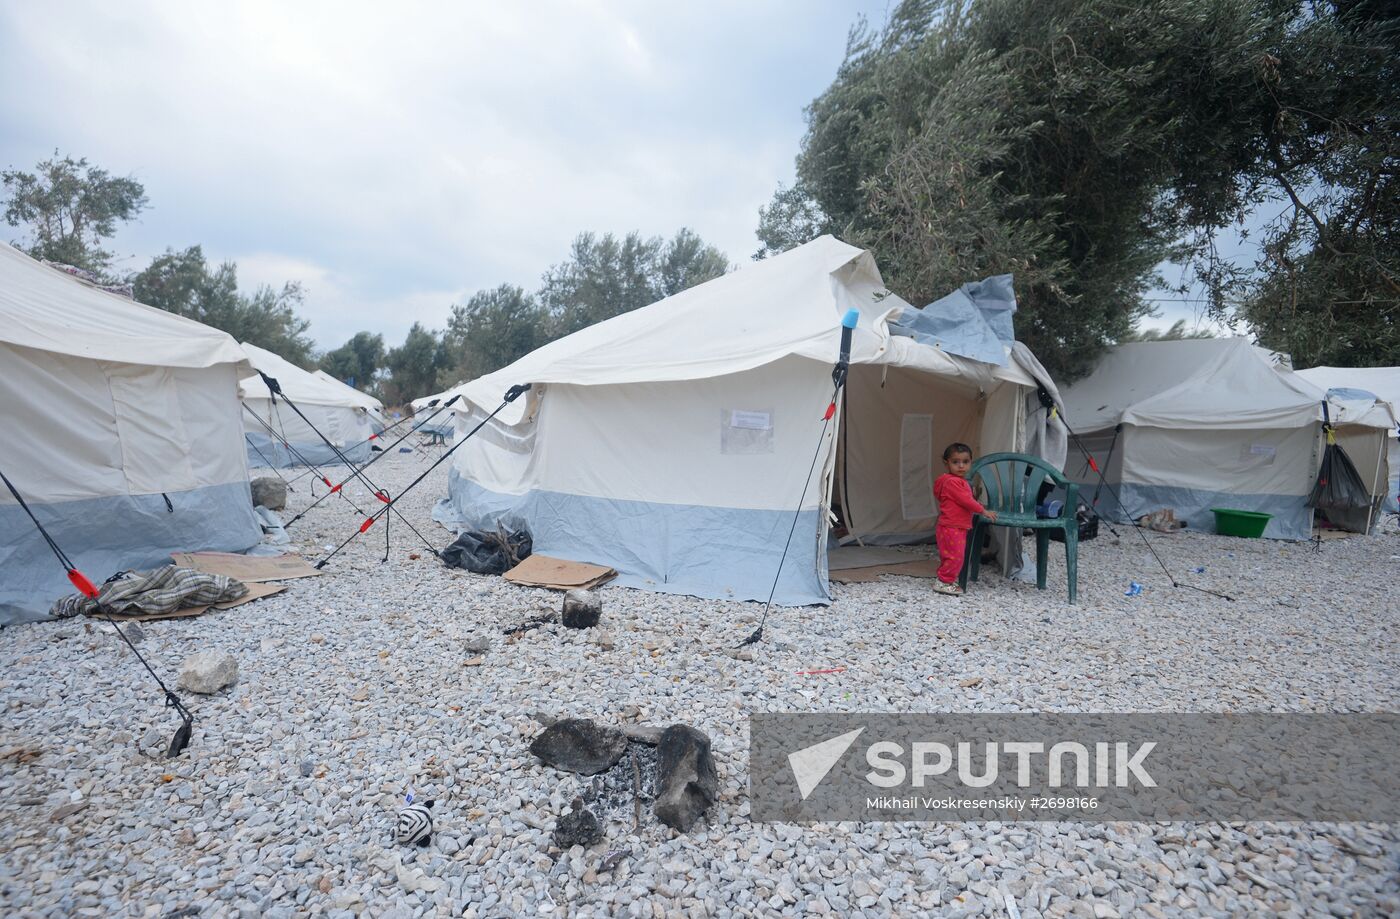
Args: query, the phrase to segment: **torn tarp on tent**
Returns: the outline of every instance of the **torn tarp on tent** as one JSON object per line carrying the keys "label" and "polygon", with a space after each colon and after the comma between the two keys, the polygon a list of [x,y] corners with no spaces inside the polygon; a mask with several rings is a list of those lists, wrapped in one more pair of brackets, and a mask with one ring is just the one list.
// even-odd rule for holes
{"label": "torn tarp on tent", "polygon": [[1011,274],[1005,274],[966,284],[954,292],[920,309],[905,308],[887,324],[891,334],[908,336],[923,344],[939,347],[944,351],[999,366],[1008,365],[1004,348],[1014,343],[1013,313],[1017,310]]}

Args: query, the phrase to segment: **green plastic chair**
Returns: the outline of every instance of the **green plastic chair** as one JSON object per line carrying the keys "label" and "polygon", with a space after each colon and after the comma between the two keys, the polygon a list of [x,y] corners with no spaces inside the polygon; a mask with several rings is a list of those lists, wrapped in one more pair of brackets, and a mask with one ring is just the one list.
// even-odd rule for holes
{"label": "green plastic chair", "polygon": [[[982,535],[990,525],[1035,530],[1037,588],[1046,589],[1050,533],[1057,529],[1063,531],[1066,554],[1069,603],[1076,604],[1078,523],[1075,514],[1078,503],[1078,488],[1057,470],[1037,457],[1014,453],[995,453],[976,459],[969,470],[969,482],[980,476],[987,495],[984,506],[997,514],[996,522],[991,521],[979,514],[975,515],[959,585],[965,588],[968,580],[976,581],[979,573]],[[1066,495],[1064,508],[1060,517],[1050,518],[1037,517],[1036,500],[1042,486],[1047,480],[1063,487]]]}

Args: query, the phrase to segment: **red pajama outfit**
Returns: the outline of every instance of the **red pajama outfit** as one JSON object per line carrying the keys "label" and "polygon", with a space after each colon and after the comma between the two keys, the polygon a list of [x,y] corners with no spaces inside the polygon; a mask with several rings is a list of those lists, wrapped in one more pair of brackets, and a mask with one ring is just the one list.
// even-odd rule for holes
{"label": "red pajama outfit", "polygon": [[973,496],[968,480],[947,472],[935,480],[933,491],[939,512],[935,533],[935,538],[940,558],[940,564],[937,574],[939,580],[946,584],[951,584],[957,581],[965,556],[967,536],[972,526],[972,518],[974,513],[985,513],[985,509]]}

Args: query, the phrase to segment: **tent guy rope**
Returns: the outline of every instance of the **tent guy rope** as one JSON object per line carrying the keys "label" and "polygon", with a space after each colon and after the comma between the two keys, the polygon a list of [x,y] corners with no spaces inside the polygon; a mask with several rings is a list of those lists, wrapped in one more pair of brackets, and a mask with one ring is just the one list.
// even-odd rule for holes
{"label": "tent guy rope", "polygon": [[[243,409],[251,416],[273,437],[275,441],[281,444],[295,460],[305,467],[313,475],[325,484],[332,494],[340,494],[351,506],[356,512],[361,514],[365,513],[342,491],[335,488],[327,475],[278,432],[264,419],[244,402]],[[314,478],[312,493],[314,497]]]}
{"label": "tent guy rope", "polygon": [[[317,436],[351,472],[351,476],[359,479],[386,508],[393,510],[397,517],[415,533],[430,550],[436,552],[436,547],[405,517],[393,507],[393,502],[387,493],[365,476],[355,464],[307,418],[300,408],[285,395],[276,379],[259,370],[260,376],[268,387],[274,408],[280,398]],[[332,491],[340,491],[341,486],[333,486]]]}
{"label": "tent guy rope", "polygon": [[[360,472],[372,465],[381,458],[387,455],[404,440],[413,434],[415,430],[411,429],[386,447],[381,452],[359,467]],[[285,526],[289,528],[330,495],[328,494],[322,496],[306,508],[294,516]],[[461,397],[454,395],[451,399],[436,409],[433,413],[423,420],[425,424],[440,412],[449,407]],[[333,492],[349,482],[353,476],[353,472],[332,489]]]}
{"label": "tent guy rope", "polygon": [[[527,383],[510,387],[497,407],[471,430],[462,437],[449,449],[381,508],[373,514],[366,517],[355,532],[327,555],[315,564],[316,569],[324,569],[325,565],[356,538],[365,532],[380,518],[392,510],[397,514],[396,502],[418,485],[435,469],[490,421],[502,410],[522,394],[530,390],[532,385]],[[431,546],[434,555],[440,557],[438,550]]]}
{"label": "tent guy rope", "polygon": [[245,438],[250,448],[254,450],[267,466],[283,483],[286,487],[288,491],[294,492],[295,490],[292,485],[274,464],[273,465],[252,439],[250,434],[245,433]]}
{"label": "tent guy rope", "polygon": [[[344,449],[349,451],[366,444],[372,444],[377,440],[383,440],[385,436],[392,430],[412,420],[415,416],[409,415],[387,425],[379,432],[370,434],[367,438],[348,444]],[[389,448],[380,448],[386,450]]]}
{"label": "tent guy rope", "polygon": [[[98,609],[129,648],[162,690],[167,708],[175,708],[182,722],[172,739],[167,750],[167,757],[172,758],[188,747],[192,736],[193,716],[174,692],[170,690],[124,631],[118,625],[108,612],[99,605]],[[95,600],[100,594],[99,590],[75,565],[42,524],[9,478],[0,470],[0,479],[32,522],[48,546],[65,570],[69,580],[80,593]]]}
{"label": "tent guy rope", "polygon": [[793,519],[762,616],[756,629],[736,647],[742,647],[758,642],[762,637],[764,628],[780,578],[810,482],[838,404],[848,374],[852,333],[858,322],[859,314],[857,310],[851,309],[843,316],[838,360],[832,372],[833,392],[823,416],[823,425],[803,487],[794,512]]}
{"label": "tent guy rope", "polygon": [[[376,498],[387,506],[392,504],[387,493],[358,471],[357,467],[306,417],[296,405],[283,394],[277,380],[264,373],[259,372],[268,388],[274,410],[279,398],[288,405],[317,436],[351,471],[351,477],[359,478]],[[341,485],[334,485],[323,471],[316,467],[287,440],[282,436],[282,444],[303,463],[314,470],[331,492],[341,494],[356,512],[362,515],[366,513],[346,496]],[[436,552],[436,547],[395,508],[395,513],[402,522],[410,528],[431,551]],[[248,412],[260,421],[275,437],[277,433],[249,408]]]}

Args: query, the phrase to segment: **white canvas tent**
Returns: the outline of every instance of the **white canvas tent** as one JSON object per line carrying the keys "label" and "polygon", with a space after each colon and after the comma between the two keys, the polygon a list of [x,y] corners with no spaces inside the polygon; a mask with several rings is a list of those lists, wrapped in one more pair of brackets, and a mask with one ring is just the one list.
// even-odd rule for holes
{"label": "white canvas tent", "polygon": [[369,416],[371,426],[376,434],[382,432],[387,425],[387,419],[383,405],[380,400],[349,385],[320,369],[316,369],[313,374],[316,378],[340,388],[345,396],[360,406],[364,407]]}
{"label": "white canvas tent", "polygon": [[[1072,450],[1065,471],[1108,519],[1131,519],[1168,506],[1193,529],[1214,532],[1214,507],[1272,513],[1265,536],[1304,540],[1312,534],[1312,511],[1305,505],[1321,460],[1324,393],[1285,367],[1270,353],[1240,338],[1128,343],[1108,350],[1088,376],[1064,391],[1066,420],[1098,462],[1123,503],[1119,507],[1077,448]],[[1329,402],[1340,440],[1364,477],[1375,467],[1391,413],[1373,400]],[[1379,495],[1385,479],[1373,481],[1373,493]]]}
{"label": "white canvas tent", "polygon": [[[979,453],[1006,450],[1048,453],[1057,466],[1064,461],[1062,430],[1038,404],[1037,385],[1051,382],[1031,353],[1019,343],[1004,349],[1005,366],[963,358],[890,331],[889,319],[909,306],[886,289],[871,255],[828,236],[551,343],[502,370],[464,385],[457,419],[458,437],[496,408],[510,385],[529,383],[534,387],[457,451],[439,518],[450,525],[494,529],[497,523],[529,526],[539,553],[613,566],[623,585],[716,598],[766,599],[806,483],[796,528],[774,601],[788,605],[827,601],[828,510],[838,505],[852,533],[874,543],[927,538],[936,522],[931,490],[947,442],[965,440]],[[846,399],[822,436],[843,313],[858,310]]]}
{"label": "white canvas tent", "polygon": [[450,409],[434,414],[438,407],[460,389],[460,385],[448,390],[413,400],[410,404],[415,420],[414,429],[429,434],[451,437],[454,432],[454,415]]}
{"label": "white canvas tent", "polygon": [[[319,466],[340,463],[336,453],[318,436],[317,431],[332,443],[353,463],[364,463],[371,456],[370,437],[373,433],[367,408],[360,394],[338,382],[323,380],[267,350],[246,343],[242,346],[254,369],[276,380],[285,396],[309,419],[310,426],[281,400],[272,401],[266,385],[259,375],[248,376],[239,383],[245,408],[244,427],[247,437],[247,456],[250,465],[286,467],[308,462]],[[296,451],[289,451],[279,440],[284,438]]]}
{"label": "white canvas tent", "polygon": [[[1351,393],[1369,394],[1387,403],[1394,414],[1400,417],[1400,367],[1347,368],[1331,367],[1313,367],[1296,373],[1320,389],[1331,391],[1336,399]],[[1387,493],[1383,505],[1383,510],[1397,512],[1397,496],[1400,492],[1400,441],[1397,429],[1391,428],[1388,439],[1387,462],[1389,470]]]}
{"label": "white canvas tent", "polygon": [[[262,539],[250,501],[237,390],[238,373],[248,370],[242,350],[230,336],[200,324],[97,289],[34,260],[7,245],[0,245],[0,426],[9,434],[0,467],[73,562],[97,583],[120,570],[169,563],[169,552],[183,550],[243,551]],[[8,490],[0,489],[0,625],[44,617],[53,601],[73,591],[59,563]]]}

